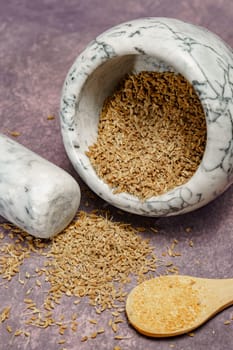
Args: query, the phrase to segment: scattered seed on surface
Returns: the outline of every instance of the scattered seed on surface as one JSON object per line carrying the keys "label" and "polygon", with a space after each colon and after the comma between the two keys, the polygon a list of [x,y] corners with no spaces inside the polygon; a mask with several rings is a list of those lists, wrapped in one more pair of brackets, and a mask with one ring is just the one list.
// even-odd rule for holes
{"label": "scattered seed on surface", "polygon": [[12,327],[9,325],[7,325],[6,328],[9,333],[12,333]]}
{"label": "scattered seed on surface", "polygon": [[22,335],[23,333],[23,331],[19,329],[15,331],[14,336],[17,336],[15,337]]}
{"label": "scattered seed on surface", "polygon": [[17,131],[8,131],[9,134],[14,137],[17,137],[21,135],[21,133]]}
{"label": "scattered seed on surface", "polygon": [[101,334],[105,332],[104,328],[101,328],[96,331],[98,332],[96,333]]}
{"label": "scattered seed on surface", "polygon": [[119,340],[128,339],[128,337],[119,335],[116,335],[115,334],[114,339]]}
{"label": "scattered seed on surface", "polygon": [[81,338],[81,342],[86,342],[88,340],[88,336],[84,336]]}
{"label": "scattered seed on surface", "polygon": [[95,338],[96,338],[98,333],[97,332],[93,332],[90,336],[90,338],[94,339]]}
{"label": "scattered seed on surface", "polygon": [[226,320],[225,322],[224,320],[224,325],[228,325],[232,323],[231,322],[230,320]]}
{"label": "scattered seed on surface", "polygon": [[192,332],[187,334],[189,337],[194,337],[195,335],[196,334]]}
{"label": "scattered seed on surface", "polygon": [[93,319],[91,319],[88,321],[92,324],[97,324],[97,320]]}
{"label": "scattered seed on surface", "polygon": [[47,120],[54,120],[55,118],[56,117],[52,115],[48,115],[47,118]]}
{"label": "scattered seed on surface", "polygon": [[194,246],[194,244],[192,240],[189,241],[189,246],[192,247]]}
{"label": "scattered seed on surface", "polygon": [[12,307],[8,306],[4,308],[0,314],[0,323],[2,323],[9,318],[10,314],[11,308]]}

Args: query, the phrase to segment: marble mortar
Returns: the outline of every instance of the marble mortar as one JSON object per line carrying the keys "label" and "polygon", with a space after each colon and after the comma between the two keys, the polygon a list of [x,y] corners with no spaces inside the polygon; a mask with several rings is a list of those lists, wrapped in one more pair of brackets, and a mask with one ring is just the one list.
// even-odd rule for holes
{"label": "marble mortar", "polygon": [[[128,212],[149,216],[167,216],[185,213],[204,206],[225,191],[232,184],[233,164],[233,58],[232,49],[217,36],[204,28],[170,18],[142,18],[118,25],[106,31],[93,40],[77,58],[67,74],[62,93],[60,111],[61,130],[66,151],[75,169],[88,186],[103,199],[112,205]],[[142,201],[135,196],[126,193],[114,194],[112,189],[98,177],[85,153],[90,145],[96,141],[99,115],[105,98],[112,93],[118,83],[126,73],[137,73],[144,70],[153,71],[172,71],[180,73],[193,85],[200,99],[206,116],[207,138],[206,146],[203,158],[197,170],[188,182],[171,190],[164,194]]]}

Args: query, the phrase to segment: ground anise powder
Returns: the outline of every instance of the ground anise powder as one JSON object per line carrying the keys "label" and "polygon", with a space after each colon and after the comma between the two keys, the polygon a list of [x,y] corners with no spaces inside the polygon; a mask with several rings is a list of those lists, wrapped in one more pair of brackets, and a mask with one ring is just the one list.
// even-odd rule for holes
{"label": "ground anise powder", "polygon": [[137,196],[142,199],[160,195],[177,186],[184,184],[192,177],[200,163],[205,149],[206,137],[206,128],[205,115],[200,101],[193,87],[182,75],[171,72],[150,72],[144,71],[137,74],[129,74],[124,79],[113,94],[105,100],[99,119],[97,142],[90,146],[87,154],[97,174],[101,178],[114,189],[115,193],[126,192]]}

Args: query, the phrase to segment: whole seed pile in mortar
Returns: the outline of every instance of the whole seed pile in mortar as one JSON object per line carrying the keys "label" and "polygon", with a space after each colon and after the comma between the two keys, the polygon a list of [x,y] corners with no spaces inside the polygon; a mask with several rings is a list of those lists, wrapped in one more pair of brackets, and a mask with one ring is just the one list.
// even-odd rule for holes
{"label": "whole seed pile in mortar", "polygon": [[184,184],[192,177],[200,163],[205,149],[206,137],[206,126],[205,117],[201,103],[193,87],[182,75],[171,72],[141,72],[141,73],[127,75],[116,90],[114,94],[105,100],[99,121],[97,142],[89,147],[87,154],[98,176],[100,177],[114,189],[115,193],[126,192],[137,196],[142,199],[160,195],[177,186]]}

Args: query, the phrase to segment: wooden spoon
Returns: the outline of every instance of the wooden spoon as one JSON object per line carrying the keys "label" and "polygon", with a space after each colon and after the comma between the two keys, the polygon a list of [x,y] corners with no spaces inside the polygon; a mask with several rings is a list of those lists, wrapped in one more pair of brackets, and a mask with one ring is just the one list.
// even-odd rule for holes
{"label": "wooden spoon", "polygon": [[129,293],[126,303],[126,312],[130,323],[142,334],[153,337],[169,337],[179,335],[190,332],[201,325],[216,314],[225,308],[233,304],[233,279],[209,279],[175,275],[177,276],[162,276],[145,281],[137,286]]}

